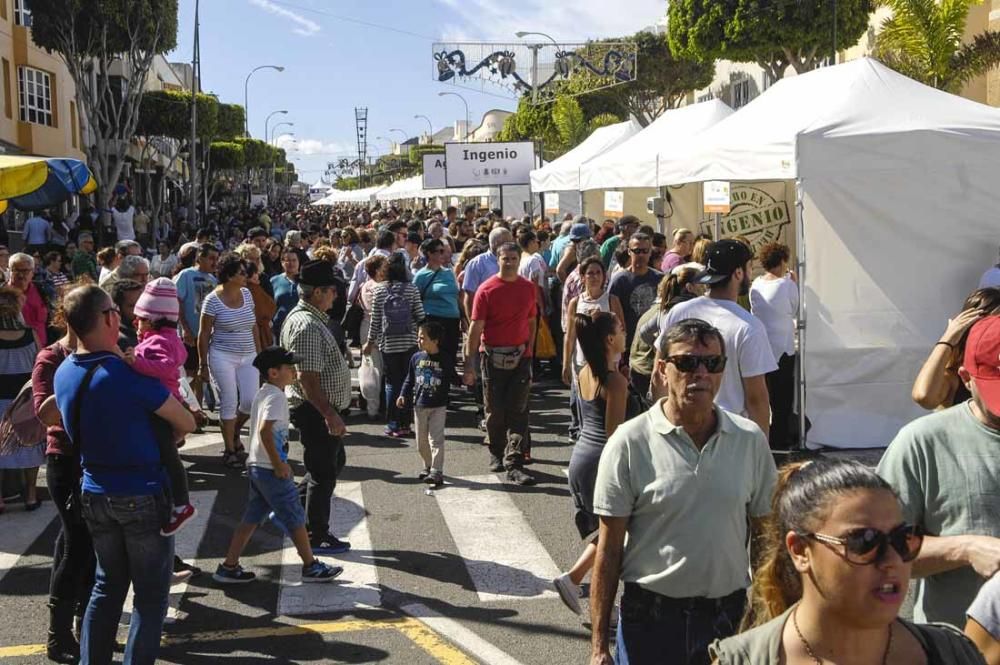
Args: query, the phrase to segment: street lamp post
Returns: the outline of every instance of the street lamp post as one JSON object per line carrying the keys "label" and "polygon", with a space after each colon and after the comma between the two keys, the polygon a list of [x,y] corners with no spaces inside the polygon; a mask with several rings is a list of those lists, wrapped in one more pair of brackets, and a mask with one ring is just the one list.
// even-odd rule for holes
{"label": "street lamp post", "polygon": [[[286,125],[290,126],[294,126],[294,122],[283,121],[275,124],[271,129],[270,140],[267,142],[271,143],[274,142],[277,135],[277,131],[279,127]],[[294,132],[290,132],[288,133],[294,136]]]}
{"label": "street lamp post", "polygon": [[[265,142],[269,144],[269,134],[268,127],[271,117],[278,114],[287,114],[288,110],[280,110],[270,113],[265,120],[265,132],[264,136]],[[270,182],[273,178],[274,170],[274,164],[272,159],[270,174],[270,178],[265,177],[266,193],[270,196]]]}
{"label": "street lamp post", "polygon": [[[537,102],[538,74],[538,54],[542,44],[529,44],[528,47],[532,52],[532,63],[531,67],[532,77],[532,100]],[[522,39],[526,36],[533,35],[545,37],[555,45],[558,51],[560,47],[556,40],[546,33],[534,31],[516,31],[515,36]]]}
{"label": "street lamp post", "polygon": [[429,141],[433,143],[433,126],[431,121],[426,115],[414,115],[414,119],[423,119],[427,122],[429,131]]}
{"label": "street lamp post", "polygon": [[458,93],[447,91],[438,92],[438,96],[455,96],[462,100],[465,107],[466,114],[465,139],[467,140],[469,135],[470,117],[469,106],[467,100],[463,96]]}
{"label": "street lamp post", "polygon": [[284,66],[268,65],[263,65],[255,68],[248,74],[245,80],[244,110],[245,118],[245,134],[248,138],[250,135],[248,127],[249,120],[248,97],[248,84],[252,75],[259,70],[264,69],[273,69],[279,72],[284,72]]}

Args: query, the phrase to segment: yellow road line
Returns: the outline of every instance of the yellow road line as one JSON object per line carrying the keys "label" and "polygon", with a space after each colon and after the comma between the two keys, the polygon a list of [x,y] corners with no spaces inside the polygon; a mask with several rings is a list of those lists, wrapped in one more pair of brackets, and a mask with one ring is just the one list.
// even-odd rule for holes
{"label": "yellow road line", "polygon": [[[328,634],[354,632],[370,630],[394,630],[398,631],[443,665],[472,665],[476,663],[454,646],[443,640],[423,623],[413,618],[393,618],[377,620],[358,619],[307,623],[295,625],[204,632],[165,636],[160,643],[165,646],[236,640],[246,640],[292,636],[304,634]],[[30,644],[5,647],[0,647],[0,658],[25,657],[46,654],[45,644]]]}

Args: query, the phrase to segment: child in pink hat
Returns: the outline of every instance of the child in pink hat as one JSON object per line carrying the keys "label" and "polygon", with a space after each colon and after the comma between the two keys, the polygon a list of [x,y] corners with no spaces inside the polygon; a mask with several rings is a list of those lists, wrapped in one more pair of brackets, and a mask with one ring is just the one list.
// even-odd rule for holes
{"label": "child in pink hat", "polygon": [[[180,392],[180,374],[187,354],[177,330],[179,311],[179,302],[175,284],[168,278],[161,277],[147,283],[134,308],[139,339],[138,346],[125,352],[124,359],[136,372],[159,380],[181,404],[187,404]],[[165,536],[173,535],[198,513],[190,502],[186,473],[178,453],[178,447],[184,440],[178,441],[164,421],[154,417],[154,426],[160,446],[161,461],[165,468],[169,479],[174,506],[168,522],[160,532]]]}

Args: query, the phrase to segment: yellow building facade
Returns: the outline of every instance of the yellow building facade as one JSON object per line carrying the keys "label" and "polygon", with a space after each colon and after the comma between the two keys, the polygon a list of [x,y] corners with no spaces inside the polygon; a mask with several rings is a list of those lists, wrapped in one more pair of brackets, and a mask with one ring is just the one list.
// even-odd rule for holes
{"label": "yellow building facade", "polygon": [[57,55],[48,53],[33,43],[30,29],[31,15],[23,0],[0,0],[0,153],[31,154],[84,159],[79,111],[76,98],[75,86],[64,63]]}

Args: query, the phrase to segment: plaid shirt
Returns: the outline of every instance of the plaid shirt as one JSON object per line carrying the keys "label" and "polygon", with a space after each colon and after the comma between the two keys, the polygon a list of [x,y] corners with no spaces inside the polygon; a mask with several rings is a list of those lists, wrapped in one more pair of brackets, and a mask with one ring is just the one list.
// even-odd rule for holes
{"label": "plaid shirt", "polygon": [[[297,368],[299,372],[317,372],[323,392],[332,407],[339,411],[349,407],[351,400],[351,377],[349,368],[328,327],[329,316],[301,299],[287,316],[281,328],[281,345],[302,359]],[[286,388],[290,408],[295,408],[307,400],[299,379]]]}

